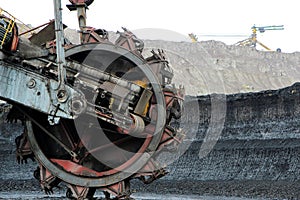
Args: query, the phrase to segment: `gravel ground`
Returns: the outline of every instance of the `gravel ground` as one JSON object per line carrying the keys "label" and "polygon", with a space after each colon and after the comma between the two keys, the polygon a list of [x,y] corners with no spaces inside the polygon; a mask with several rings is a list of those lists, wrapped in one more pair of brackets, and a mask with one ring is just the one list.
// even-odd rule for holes
{"label": "gravel ground", "polygon": [[[168,181],[160,180],[153,184],[146,186],[134,181],[132,187],[135,192],[132,196],[136,199],[170,199],[174,200],[179,199],[205,199],[209,200],[214,199],[242,200],[253,199],[257,200],[260,199],[300,199],[300,182],[276,181],[189,181]],[[0,180],[0,199],[58,199],[65,200],[65,195],[64,186],[60,189],[56,188],[53,195],[48,196],[42,192],[36,180],[22,180],[13,179],[9,180]],[[101,198],[101,194],[98,194],[97,197]]]}
{"label": "gravel ground", "polygon": [[[210,200],[217,199],[223,200],[274,199],[300,199],[300,180],[293,181],[289,180],[235,180],[210,180],[212,181],[199,180],[194,176],[195,180],[186,174],[187,179],[183,179],[182,170],[182,163],[180,160],[169,167],[172,168],[174,164],[178,170],[171,170],[170,175],[149,185],[145,185],[136,180],[132,181],[132,189],[135,193],[133,195],[137,200],[141,199],[168,199],[173,200],[182,199],[182,200],[189,199]],[[65,200],[65,187],[62,183],[61,188],[55,188],[54,195],[48,196],[42,192],[39,183],[32,177],[32,173],[38,163],[30,161],[25,165],[20,165],[16,163],[13,151],[7,151],[0,150],[0,199],[26,199],[30,200],[37,199],[42,199],[47,200],[58,199]],[[201,166],[196,166],[185,160],[190,156],[185,154],[182,158],[185,163],[185,170],[194,173],[202,171]],[[197,165],[201,165],[200,161],[191,160]],[[193,147],[186,153],[193,154]],[[217,174],[220,170],[217,166],[215,170]],[[212,155],[216,157],[218,153],[213,152]],[[228,172],[224,171],[224,176]],[[98,194],[99,199],[102,196]],[[218,146],[215,151],[218,151]]]}

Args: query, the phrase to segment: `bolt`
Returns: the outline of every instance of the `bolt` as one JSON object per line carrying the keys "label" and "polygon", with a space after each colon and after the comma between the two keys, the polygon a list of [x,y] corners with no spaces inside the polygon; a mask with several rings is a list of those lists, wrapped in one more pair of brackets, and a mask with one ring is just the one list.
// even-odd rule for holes
{"label": "bolt", "polygon": [[34,79],[30,79],[27,83],[27,85],[26,83],[27,87],[31,89],[35,87],[36,85],[36,81]]}
{"label": "bolt", "polygon": [[63,103],[68,99],[68,95],[66,90],[59,90],[57,93],[57,98],[59,102]]}

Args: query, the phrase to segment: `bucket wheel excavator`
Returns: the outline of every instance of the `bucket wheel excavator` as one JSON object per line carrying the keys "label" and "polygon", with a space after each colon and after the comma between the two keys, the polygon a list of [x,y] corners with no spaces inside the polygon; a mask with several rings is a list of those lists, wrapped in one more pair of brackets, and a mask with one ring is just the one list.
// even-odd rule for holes
{"label": "bucket wheel excavator", "polygon": [[131,32],[125,28],[114,43],[109,40],[107,31],[86,26],[86,18],[85,13],[92,0],[70,0],[69,10],[77,11],[80,30],[80,44],[75,45],[64,39],[60,0],[54,0],[55,20],[49,22],[41,31],[27,39],[19,36],[18,29],[18,24],[12,16],[1,10],[0,21],[0,98],[13,106],[7,116],[8,121],[13,122],[21,119],[24,129],[23,133],[15,139],[17,158],[19,162],[25,162],[29,159],[38,160],[38,167],[34,173],[34,177],[38,180],[43,190],[47,193],[53,193],[53,188],[63,183],[67,186],[66,197],[73,199],[92,199],[97,190],[103,191],[106,199],[131,199],[130,180],[138,179],[147,184],[165,175],[168,171],[154,158],[163,151],[174,150],[183,139],[184,134],[173,122],[180,119],[182,112],[182,105],[184,97],[184,89],[175,87],[172,83],[173,73],[163,50],[152,50],[152,55],[146,58],[142,55],[143,51],[143,42]]}

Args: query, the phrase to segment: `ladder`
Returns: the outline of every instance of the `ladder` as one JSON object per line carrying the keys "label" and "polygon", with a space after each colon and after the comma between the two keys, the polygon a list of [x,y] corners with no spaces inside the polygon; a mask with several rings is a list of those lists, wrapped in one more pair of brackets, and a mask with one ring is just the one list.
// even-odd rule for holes
{"label": "ladder", "polygon": [[[16,18],[11,15],[7,12],[1,8],[0,9],[0,49],[2,49],[5,44],[11,39],[13,30],[15,24]],[[7,17],[8,16],[10,17]]]}

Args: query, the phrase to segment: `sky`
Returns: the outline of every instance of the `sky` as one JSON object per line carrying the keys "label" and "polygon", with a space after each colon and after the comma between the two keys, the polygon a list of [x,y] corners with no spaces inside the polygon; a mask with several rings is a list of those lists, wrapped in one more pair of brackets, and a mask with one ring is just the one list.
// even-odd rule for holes
{"label": "sky", "polygon": [[[149,30],[154,29],[158,30],[163,29],[178,33],[185,37],[190,33],[196,34],[199,41],[206,40],[217,40],[222,41],[228,44],[233,44],[250,36],[252,26],[284,25],[284,30],[276,31],[273,30],[258,34],[258,40],[270,48],[275,50],[280,47],[283,52],[289,52],[300,51],[300,28],[299,24],[300,14],[297,0],[275,0],[271,1],[263,0],[179,0],[153,0],[149,1],[135,0],[95,0],[87,12],[87,25],[99,28],[103,28],[109,31],[121,31],[121,27],[125,27],[133,31],[139,29]],[[26,24],[37,26],[46,22],[54,18],[53,4],[53,0],[0,0],[0,7],[15,16]],[[76,12],[71,12],[64,6],[70,2],[67,0],[62,0],[63,12],[63,21],[69,28],[78,29]],[[203,35],[218,35],[215,37],[207,37]],[[232,37],[232,35],[242,35],[242,37]],[[225,35],[228,37],[220,37],[220,35]],[[150,35],[155,33],[150,31]]]}

